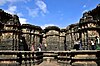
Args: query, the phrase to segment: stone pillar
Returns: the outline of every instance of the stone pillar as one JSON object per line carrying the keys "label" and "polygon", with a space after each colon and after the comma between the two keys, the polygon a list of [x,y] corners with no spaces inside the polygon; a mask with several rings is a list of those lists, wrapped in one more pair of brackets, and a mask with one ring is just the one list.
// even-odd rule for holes
{"label": "stone pillar", "polygon": [[60,50],[63,51],[65,50],[65,46],[67,49],[66,42],[65,32],[61,32],[60,35],[60,44],[59,42],[60,46]]}
{"label": "stone pillar", "polygon": [[46,34],[46,42],[48,46],[47,45],[47,50],[50,51],[58,51],[60,47],[59,43],[60,39],[59,38],[59,31],[53,30],[49,30]]}

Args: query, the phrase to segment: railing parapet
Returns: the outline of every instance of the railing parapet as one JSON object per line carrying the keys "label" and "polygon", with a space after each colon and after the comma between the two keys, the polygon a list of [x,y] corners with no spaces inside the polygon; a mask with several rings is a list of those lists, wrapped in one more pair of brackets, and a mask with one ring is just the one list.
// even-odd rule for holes
{"label": "railing parapet", "polygon": [[47,59],[51,60],[50,59],[56,60],[59,64],[64,64],[74,66],[82,66],[80,65],[87,66],[85,65],[89,66],[88,65],[92,66],[90,65],[95,66],[100,66],[100,51],[98,50],[75,50],[73,51],[40,51],[42,52],[37,51],[31,52],[33,51],[0,51],[0,65],[5,63],[8,64],[13,64],[12,66],[14,66],[14,64],[17,65],[18,66],[23,65],[32,66],[36,64],[39,64],[44,61],[44,58]]}

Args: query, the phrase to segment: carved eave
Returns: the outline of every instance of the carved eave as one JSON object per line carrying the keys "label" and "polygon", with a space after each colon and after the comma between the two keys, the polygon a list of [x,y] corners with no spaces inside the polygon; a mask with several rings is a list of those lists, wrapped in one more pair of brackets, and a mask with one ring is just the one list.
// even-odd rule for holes
{"label": "carved eave", "polygon": [[22,24],[22,26],[20,27],[25,28],[31,28],[32,25],[30,24]]}
{"label": "carved eave", "polygon": [[21,31],[19,30],[1,30],[0,32],[5,33],[21,33]]}
{"label": "carved eave", "polygon": [[74,23],[76,24],[72,24],[66,27],[66,31],[68,31],[72,29],[73,27],[74,29],[80,24],[78,23]]}
{"label": "carved eave", "polygon": [[26,32],[22,32],[22,34],[26,34],[33,35],[41,36],[41,34],[30,33]]}
{"label": "carved eave", "polygon": [[53,30],[60,31],[60,28],[56,26],[49,26],[44,29],[45,33],[49,31],[49,30]]}
{"label": "carved eave", "polygon": [[71,24],[70,27],[71,28],[75,27],[75,24]]}
{"label": "carved eave", "polygon": [[60,38],[60,35],[54,34],[53,35],[49,34],[51,35],[46,35],[45,38],[48,36],[59,36]]}
{"label": "carved eave", "polygon": [[23,28],[27,28],[35,30],[40,30],[41,32],[42,28],[41,27],[29,24],[22,24],[21,28],[22,26],[22,30]]}
{"label": "carved eave", "polygon": [[41,31],[42,31],[42,28],[39,26],[35,26],[35,29]]}
{"label": "carved eave", "polygon": [[70,30],[76,26],[76,24],[73,24],[69,25],[69,30]]}
{"label": "carved eave", "polygon": [[82,28],[77,31],[79,32],[83,32],[89,30],[100,30],[100,27],[90,27],[86,28]]}
{"label": "carved eave", "polygon": [[16,25],[6,24],[4,25],[7,27],[20,27],[20,25],[14,24]]}
{"label": "carved eave", "polygon": [[97,24],[97,20],[89,20],[85,22],[79,22],[79,24],[80,26],[85,25],[90,23]]}
{"label": "carved eave", "polygon": [[60,32],[66,32],[66,29],[60,29]]}

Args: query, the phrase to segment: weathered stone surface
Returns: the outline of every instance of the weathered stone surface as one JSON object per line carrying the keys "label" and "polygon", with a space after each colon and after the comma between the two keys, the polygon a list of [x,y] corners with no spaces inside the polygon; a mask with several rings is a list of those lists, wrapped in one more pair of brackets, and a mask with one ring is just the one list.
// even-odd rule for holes
{"label": "weathered stone surface", "polygon": [[97,59],[96,55],[90,55],[84,54],[86,55],[76,55],[72,58],[75,59]]}
{"label": "weathered stone surface", "polygon": [[21,66],[17,63],[0,63],[0,66]]}
{"label": "weathered stone surface", "polygon": [[85,62],[76,62],[72,63],[72,66],[99,66],[95,63],[97,62],[87,62],[83,61]]}
{"label": "weathered stone surface", "polygon": [[43,62],[39,65],[34,65],[37,66],[61,66],[56,62],[58,61],[54,61],[48,62],[49,61],[45,61]]}

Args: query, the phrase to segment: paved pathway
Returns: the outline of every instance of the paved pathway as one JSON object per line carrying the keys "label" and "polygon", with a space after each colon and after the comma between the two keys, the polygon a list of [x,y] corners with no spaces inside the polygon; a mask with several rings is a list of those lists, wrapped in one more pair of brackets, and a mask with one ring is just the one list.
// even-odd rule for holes
{"label": "paved pathway", "polygon": [[37,65],[34,66],[61,66],[56,62],[58,61],[50,61],[52,62],[43,61],[41,64]]}

